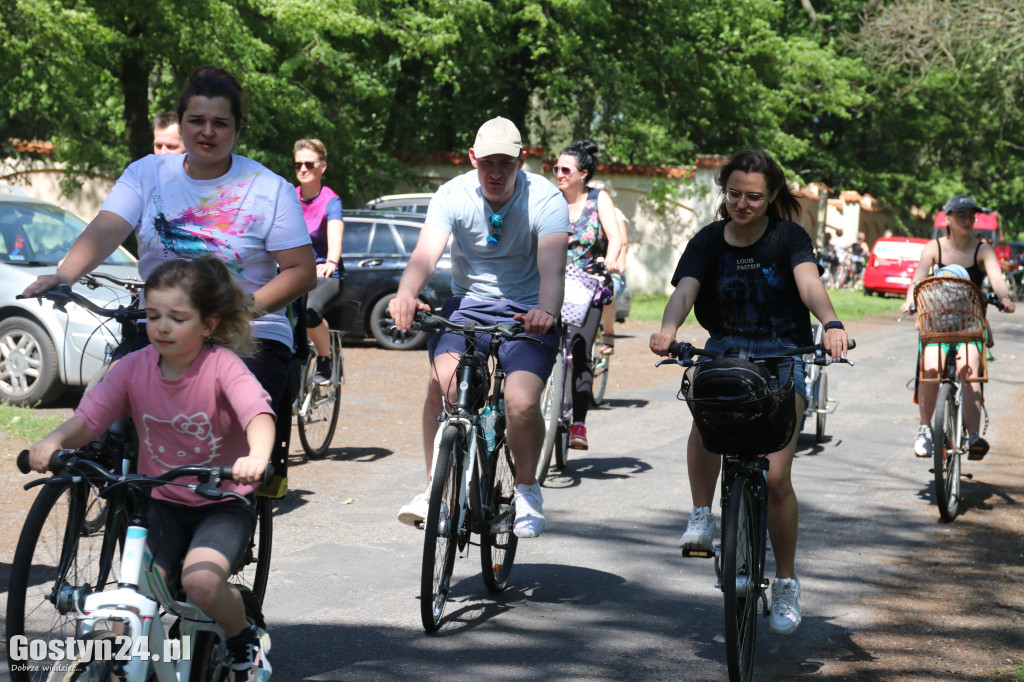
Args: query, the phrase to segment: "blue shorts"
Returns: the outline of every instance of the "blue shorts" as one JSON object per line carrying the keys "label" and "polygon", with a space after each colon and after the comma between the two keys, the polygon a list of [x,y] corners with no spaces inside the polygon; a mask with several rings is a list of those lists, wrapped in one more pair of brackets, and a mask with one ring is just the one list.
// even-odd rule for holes
{"label": "blue shorts", "polygon": [[[786,348],[793,348],[802,345],[785,338],[772,339],[766,338],[751,338],[739,336],[711,337],[705,345],[705,349],[709,351],[721,352],[731,348],[739,348],[751,356],[770,356]],[[806,364],[797,361],[793,366],[794,388],[798,396],[807,397],[806,374]],[[704,361],[709,358],[700,358]]]}
{"label": "blue shorts", "polygon": [[[511,340],[501,345],[498,352],[501,365],[507,375],[517,371],[528,371],[547,381],[560,348],[560,329],[556,326],[548,334],[531,336],[539,342],[526,340]],[[443,304],[440,315],[454,321],[473,321],[483,325],[488,325],[500,322],[514,322],[514,315],[528,313],[529,307],[505,301],[484,301],[460,297],[452,297]],[[448,331],[433,334],[428,342],[428,350],[432,365],[437,354],[445,353],[461,356],[465,351],[465,337],[456,332]],[[489,354],[490,334],[479,334],[475,347],[485,354]]]}

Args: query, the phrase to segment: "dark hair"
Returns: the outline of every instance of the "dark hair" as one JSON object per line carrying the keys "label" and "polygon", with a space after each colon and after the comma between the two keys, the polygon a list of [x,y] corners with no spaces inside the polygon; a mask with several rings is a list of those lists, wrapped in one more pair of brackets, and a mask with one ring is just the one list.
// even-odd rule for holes
{"label": "dark hair", "polygon": [[161,130],[169,127],[173,125],[178,125],[179,119],[177,112],[169,111],[160,114],[153,119],[153,126],[154,130]]}
{"label": "dark hair", "polygon": [[576,157],[578,169],[587,173],[587,177],[584,180],[584,184],[592,180],[596,170],[597,162],[598,146],[592,141],[588,139],[578,140],[573,142],[560,152],[559,156],[564,155],[570,155]]}
{"label": "dark hair", "polygon": [[197,96],[211,98],[222,97],[228,100],[235,122],[236,132],[249,123],[244,114],[244,96],[242,88],[238,80],[228,71],[219,67],[211,66],[203,66],[193,72],[179,99],[176,110],[179,121],[184,119],[184,115],[192,98]]}
{"label": "dark hair", "polygon": [[204,320],[213,315],[219,316],[220,320],[209,341],[230,349],[244,357],[254,355],[258,343],[252,335],[251,324],[252,315],[245,308],[248,298],[235,283],[225,263],[215,256],[207,254],[194,260],[172,259],[159,264],[146,280],[144,291],[161,290],[181,288]]}
{"label": "dark hair", "polygon": [[[788,187],[784,171],[765,150],[747,149],[735,153],[721,169],[716,179],[716,183],[723,192],[732,173],[738,171],[749,173],[760,173],[765,177],[769,196],[776,194],[775,198],[768,207],[767,214],[771,217],[794,220],[799,220],[801,209],[799,203]],[[725,220],[729,217],[724,196],[717,212],[720,218]]]}

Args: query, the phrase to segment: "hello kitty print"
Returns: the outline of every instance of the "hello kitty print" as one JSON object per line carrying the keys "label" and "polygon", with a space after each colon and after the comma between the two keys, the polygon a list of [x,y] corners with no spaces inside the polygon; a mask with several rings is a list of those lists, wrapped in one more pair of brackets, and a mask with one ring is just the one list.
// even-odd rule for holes
{"label": "hello kitty print", "polygon": [[[192,415],[180,414],[169,420],[162,420],[148,414],[143,415],[144,441],[150,456],[167,469],[185,465],[205,465],[211,462],[219,455],[221,439],[214,434],[209,415],[203,411]],[[178,434],[179,438],[174,442],[166,436],[171,433]]]}

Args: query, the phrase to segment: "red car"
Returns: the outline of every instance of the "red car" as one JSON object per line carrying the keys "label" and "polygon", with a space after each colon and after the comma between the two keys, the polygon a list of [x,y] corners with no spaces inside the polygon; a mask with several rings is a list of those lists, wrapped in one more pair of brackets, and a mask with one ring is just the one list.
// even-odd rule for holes
{"label": "red car", "polygon": [[866,294],[896,294],[905,296],[928,239],[911,237],[879,238],[873,247],[863,274],[863,286]]}

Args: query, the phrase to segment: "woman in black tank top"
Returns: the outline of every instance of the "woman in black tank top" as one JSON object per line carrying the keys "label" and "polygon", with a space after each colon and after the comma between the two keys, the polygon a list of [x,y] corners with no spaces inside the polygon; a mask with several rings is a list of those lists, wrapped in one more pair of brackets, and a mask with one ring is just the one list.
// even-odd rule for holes
{"label": "woman in black tank top", "polygon": [[[996,254],[991,246],[978,239],[973,230],[976,214],[981,210],[969,195],[956,195],[946,203],[947,227],[946,235],[926,244],[901,311],[906,314],[911,308],[915,286],[940,267],[955,264],[965,268],[971,281],[980,287],[986,275],[995,293],[1001,297],[1005,312],[1014,313],[1014,304],[1009,295]],[[957,346],[957,365],[962,381],[964,400],[964,415],[971,442],[970,459],[981,459],[987,452],[989,446],[979,433],[981,400],[977,382],[963,380],[970,374],[977,375],[982,351],[981,344],[968,343]],[[932,436],[929,424],[933,414],[939,386],[938,382],[920,382],[916,394],[920,415],[920,424],[914,447],[915,455],[929,458],[932,454]],[[938,378],[943,357],[939,344],[930,344],[921,349],[924,375],[929,378]]]}

